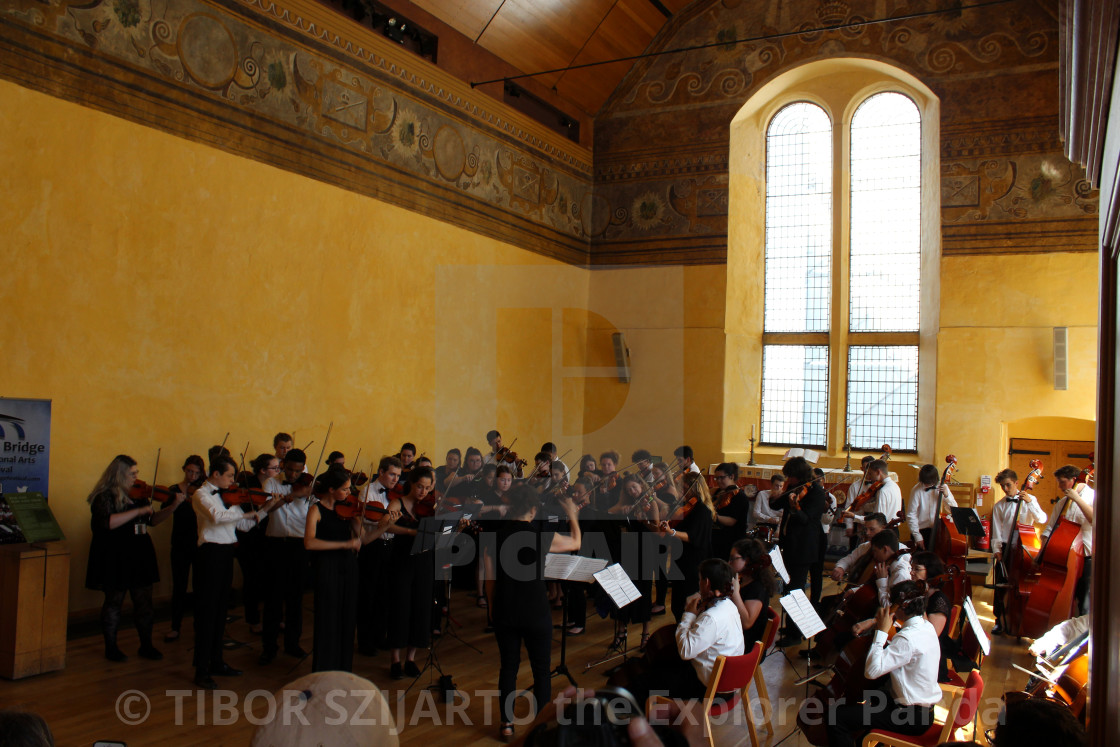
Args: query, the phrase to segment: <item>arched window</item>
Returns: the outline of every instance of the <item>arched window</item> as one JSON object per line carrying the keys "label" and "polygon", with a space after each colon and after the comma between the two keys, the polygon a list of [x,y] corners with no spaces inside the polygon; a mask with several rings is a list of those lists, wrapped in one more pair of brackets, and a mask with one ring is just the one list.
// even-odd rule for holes
{"label": "arched window", "polygon": [[[921,243],[921,118],[916,104],[905,94],[887,91],[865,97],[856,107],[847,128],[835,133],[829,114],[817,104],[798,101],[784,106],[772,117],[766,131],[765,278],[761,436],[763,443],[826,447],[830,416],[845,423],[847,439],[855,449],[876,450],[885,441],[901,452],[917,450]],[[847,277],[833,282],[833,267],[848,267]],[[830,391],[845,392],[846,397],[830,396]]]}

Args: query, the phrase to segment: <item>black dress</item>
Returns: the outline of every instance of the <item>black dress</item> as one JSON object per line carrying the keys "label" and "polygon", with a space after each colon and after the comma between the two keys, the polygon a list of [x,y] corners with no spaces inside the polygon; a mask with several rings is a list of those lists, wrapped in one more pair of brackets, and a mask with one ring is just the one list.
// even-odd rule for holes
{"label": "black dress", "polygon": [[[315,569],[314,632],[313,671],[351,671],[355,639],[358,569],[357,553],[349,549],[337,549],[312,552]],[[334,511],[319,504],[320,519],[316,529],[316,537],[321,540],[344,542],[352,538],[351,522],[338,516]]]}
{"label": "black dress", "polygon": [[673,581],[671,607],[674,615],[678,623],[683,615],[686,599],[693,594],[699,592],[699,565],[705,560],[712,557],[712,536],[713,524],[712,513],[705,503],[698,501],[676,527],[677,531],[688,535],[690,541],[681,543],[676,537],[669,537],[670,542],[676,542],[684,545],[676,562],[682,577]]}
{"label": "black dress", "polygon": [[767,621],[767,610],[770,600],[770,595],[764,583],[754,578],[750,583],[740,588],[740,599],[745,603],[752,600],[761,602],[762,608],[753,625],[749,628],[744,629],[744,640],[748,650],[754,641],[762,642],[762,638]]}
{"label": "black dress", "polygon": [[717,524],[713,527],[712,543],[713,547],[713,556],[724,560],[728,559],[731,548],[735,542],[744,537],[747,527],[750,508],[750,503],[741,490],[737,490],[726,506],[718,509],[715,514],[733,519],[735,523],[729,526]]}
{"label": "black dress", "polygon": [[[174,510],[172,517],[173,521],[170,544],[170,556],[172,576],[171,628],[176,631],[180,630],[182,619],[185,613],[187,593],[191,570],[198,543],[197,518],[193,508],[190,493],[183,502]],[[163,504],[165,508],[183,491],[178,484],[170,487],[172,498]]]}
{"label": "black dress", "polygon": [[[148,517],[139,517],[127,522],[115,529],[109,529],[109,516],[147,505],[147,501],[135,502],[129,500],[120,512],[114,510],[113,497],[108,492],[96,495],[91,505],[91,524],[92,536],[87,567],[86,588],[104,591],[108,593],[150,586],[159,581],[158,563],[153,543],[147,531]],[[144,525],[144,531],[137,534],[137,525]]]}
{"label": "black dress", "polygon": [[[402,648],[406,647],[426,648],[430,645],[432,625],[432,602],[434,578],[434,554],[432,550],[416,553],[412,553],[417,537],[397,533],[391,542],[390,563],[388,630],[388,643],[391,648]],[[397,527],[419,529],[421,521],[409,511],[402,500],[400,504],[401,516],[396,520]]]}

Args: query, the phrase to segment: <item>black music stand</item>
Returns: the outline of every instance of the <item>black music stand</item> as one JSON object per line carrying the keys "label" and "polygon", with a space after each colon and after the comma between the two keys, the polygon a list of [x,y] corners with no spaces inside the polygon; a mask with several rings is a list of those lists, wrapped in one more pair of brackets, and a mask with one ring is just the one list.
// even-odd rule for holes
{"label": "black music stand", "polygon": [[951,507],[949,509],[955,526],[961,534],[972,537],[981,537],[985,535],[985,531],[978,512],[974,508],[962,507]]}

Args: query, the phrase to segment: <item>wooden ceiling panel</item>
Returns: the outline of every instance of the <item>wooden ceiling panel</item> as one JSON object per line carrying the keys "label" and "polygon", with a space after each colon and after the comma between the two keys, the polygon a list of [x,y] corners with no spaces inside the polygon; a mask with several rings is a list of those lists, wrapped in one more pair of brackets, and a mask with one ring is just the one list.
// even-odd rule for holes
{"label": "wooden ceiling panel", "polygon": [[435,16],[472,40],[477,40],[494,14],[502,4],[502,0],[410,0],[413,4]]}
{"label": "wooden ceiling panel", "polygon": [[[570,64],[610,10],[613,0],[506,0],[480,39],[478,44],[527,73],[565,67]],[[550,83],[549,79],[542,77],[541,82]]]}

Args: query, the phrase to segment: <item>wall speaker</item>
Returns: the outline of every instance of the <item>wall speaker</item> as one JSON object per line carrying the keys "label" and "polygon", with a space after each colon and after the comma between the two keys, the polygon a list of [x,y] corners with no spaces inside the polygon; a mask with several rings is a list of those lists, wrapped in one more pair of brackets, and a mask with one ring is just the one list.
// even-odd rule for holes
{"label": "wall speaker", "polygon": [[1068,327],[1054,327],[1053,332],[1054,390],[1063,391],[1068,390]]}
{"label": "wall speaker", "polygon": [[631,379],[630,368],[630,353],[625,341],[624,334],[620,332],[611,334],[614,348],[618,379],[619,383],[629,383]]}

